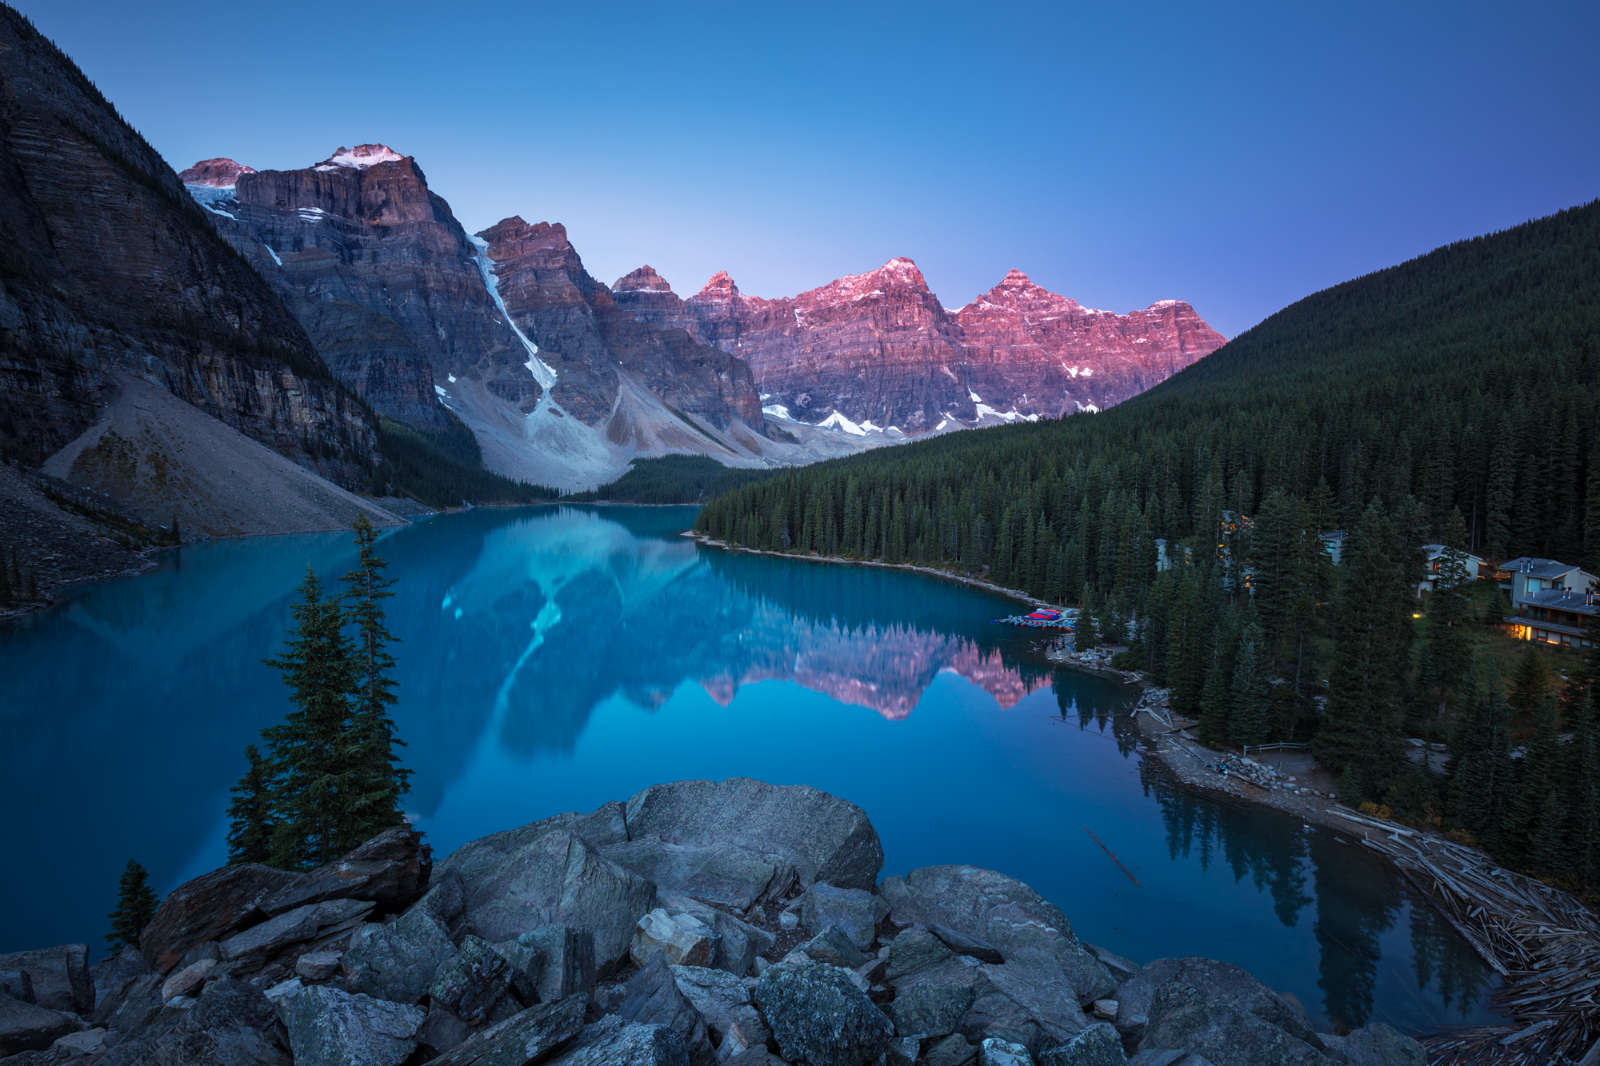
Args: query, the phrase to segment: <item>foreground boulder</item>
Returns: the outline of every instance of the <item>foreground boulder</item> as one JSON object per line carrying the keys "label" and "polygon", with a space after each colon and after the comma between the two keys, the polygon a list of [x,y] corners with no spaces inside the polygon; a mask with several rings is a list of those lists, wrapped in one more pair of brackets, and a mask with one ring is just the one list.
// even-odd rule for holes
{"label": "foreground boulder", "polygon": [[844,888],[874,889],[884,859],[876,831],[861,808],[810,786],[776,786],[743,777],[720,782],[688,781],[653,786],[631,797],[625,809],[629,840],[655,838],[665,843],[779,856],[792,865],[802,885],[823,881]]}
{"label": "foreground boulder", "polygon": [[15,996],[25,980],[31,989],[31,1003],[48,1009],[83,1013],[92,1009],[95,1001],[95,988],[87,963],[87,946],[80,943],[0,955],[0,973],[13,973],[16,984],[9,992]]}
{"label": "foreground boulder", "polygon": [[660,785],[586,815],[565,814],[464,845],[431,876],[426,851],[408,829],[384,833],[340,861],[303,875],[240,865],[194,880],[174,893],[143,939],[158,963],[132,947],[88,970],[82,945],[0,956],[0,1053],[17,1053],[16,1066],[346,1066],[1125,1066],[1424,1066],[1420,1047],[1383,1025],[1336,1037],[1315,1033],[1297,1006],[1238,968],[1204,959],[1163,959],[1143,967],[1079,942],[1062,912],[1012,877],[961,865],[921,869],[874,886],[883,851],[860,809],[816,791],[737,780]]}
{"label": "foreground boulder", "polygon": [[[929,934],[914,948],[926,954],[937,954],[930,937],[956,956],[973,959],[997,998],[986,998],[982,989],[974,1008],[983,1014],[981,1022],[1033,1047],[1039,1042],[1069,1036],[1088,1025],[1081,1006],[1110,994],[1116,987],[1108,969],[1078,941],[1064,915],[1025,884],[996,872],[965,866],[941,866],[915,870],[903,877],[887,879],[880,890],[895,924],[928,926]],[[1014,1015],[1012,1003],[1038,1024],[1036,1030]],[[970,1019],[963,1031],[974,1029]]]}
{"label": "foreground boulder", "polygon": [[765,971],[750,993],[786,1060],[816,1066],[867,1066],[884,1054],[894,1033],[891,1023],[854,982],[849,971],[826,963],[810,962],[778,964]]}
{"label": "foreground boulder", "polygon": [[283,1013],[296,1066],[400,1066],[417,1047],[425,1013],[418,1008],[322,986],[302,988],[286,1002]]}
{"label": "foreground boulder", "polygon": [[556,823],[533,833],[504,834],[467,844],[441,863],[441,871],[460,876],[465,891],[465,918],[473,932],[490,942],[511,939],[545,925],[564,925],[590,932],[597,966],[604,972],[613,969],[627,955],[638,920],[655,905],[656,885],[605,858],[576,833]]}
{"label": "foreground boulder", "polygon": [[426,884],[431,866],[428,850],[415,830],[397,826],[368,841],[340,860],[304,874],[248,863],[234,864],[198,877],[173,890],[162,902],[154,918],[141,935],[140,949],[150,966],[162,973],[170,972],[191,949],[210,941],[219,941],[277,915],[332,900],[362,900],[382,911],[399,910],[411,902]]}
{"label": "foreground boulder", "polygon": [[0,993],[0,1057],[23,1051],[48,1048],[57,1038],[84,1029],[84,1023],[73,1013],[47,1008]]}

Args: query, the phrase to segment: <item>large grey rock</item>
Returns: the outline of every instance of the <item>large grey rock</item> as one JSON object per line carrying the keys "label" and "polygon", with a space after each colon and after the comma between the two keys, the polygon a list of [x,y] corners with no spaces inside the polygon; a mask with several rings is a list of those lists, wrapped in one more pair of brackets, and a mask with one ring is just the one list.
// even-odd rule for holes
{"label": "large grey rock", "polygon": [[980,1043],[978,1061],[980,1066],[1035,1066],[1034,1061],[1026,1046],[997,1037],[987,1037]]}
{"label": "large grey rock", "polygon": [[297,976],[309,982],[325,981],[337,974],[341,967],[342,955],[339,951],[326,950],[307,953],[296,960],[294,970]]}
{"label": "large grey rock", "polygon": [[1038,1055],[1038,1066],[1125,1066],[1127,1060],[1119,1034],[1113,1026],[1103,1021],[1090,1026],[1062,1044]]}
{"label": "large grey rock", "polygon": [[954,984],[948,983],[920,982],[910,985],[897,993],[888,1011],[898,1035],[924,1038],[942,1037],[957,1031],[963,1017],[976,998],[978,990],[970,983]]}
{"label": "large grey rock", "polygon": [[674,893],[662,893],[659,897],[662,907],[670,912],[691,914],[710,925],[716,935],[715,949],[710,965],[742,977],[751,973],[758,955],[769,952],[777,939],[772,932],[747,922],[723,909],[694,898]]}
{"label": "large grey rock", "polygon": [[[1148,1018],[1139,1049],[1184,1049],[1204,1056],[1218,1066],[1326,1066],[1325,1046],[1296,1009],[1249,974],[1228,964],[1202,959],[1181,959],[1175,973],[1155,986],[1148,1010]],[[1136,980],[1125,983],[1118,996],[1137,995]]]}
{"label": "large grey rock", "polygon": [[551,1002],[592,988],[597,977],[592,936],[589,932],[562,925],[540,927],[515,939],[518,944],[541,954],[543,961],[535,978],[535,992],[540,1002]]}
{"label": "large grey rock", "polygon": [[89,969],[94,989],[94,1009],[90,1019],[96,1024],[104,1024],[118,1008],[136,979],[151,971],[138,947],[127,945],[119,952],[102,960]]}
{"label": "large grey rock", "polygon": [[6,995],[0,995],[0,1058],[22,1051],[48,1048],[58,1037],[84,1029],[84,1022],[74,1014],[24,1002]]}
{"label": "large grey rock", "polygon": [[31,979],[27,971],[13,970],[0,970],[0,995],[5,995],[22,1002],[31,1004],[35,1002],[35,997]]}
{"label": "large grey rock", "polygon": [[340,931],[354,928],[375,906],[374,902],[349,899],[331,899],[285,912],[233,935],[220,942],[221,960],[232,963],[262,961],[289,946],[331,936]]}
{"label": "large grey rock", "polygon": [[165,1002],[161,995],[162,975],[152,972],[134,978],[117,999],[97,1007],[92,1019],[98,1024],[104,1024],[114,1031],[122,1033],[137,1032],[150,1023],[160,1012]]}
{"label": "large grey rock", "polygon": [[850,969],[862,966],[868,961],[868,956],[856,946],[846,934],[835,927],[830,927],[793,949],[784,961],[796,961],[808,959]]}
{"label": "large grey rock", "polygon": [[887,907],[881,898],[866,890],[845,888],[819,881],[809,887],[802,898],[801,917],[804,928],[813,935],[831,927],[839,928],[858,949],[869,949],[877,938],[877,925],[886,914]]}
{"label": "large grey rock", "polygon": [[492,1008],[511,986],[512,974],[510,963],[489,944],[477,936],[469,934],[463,940],[454,956],[438,968],[429,989],[430,998],[433,1004],[452,1012],[470,1025],[480,1025]]}
{"label": "large grey rock", "polygon": [[162,999],[169,1001],[177,996],[195,995],[207,978],[218,966],[217,959],[200,959],[186,966],[176,970],[163,981],[161,988]]}
{"label": "large grey rock", "polygon": [[662,1026],[677,1034],[692,1063],[708,1063],[713,1061],[713,1049],[708,1029],[700,1013],[680,990],[667,964],[658,955],[626,981],[621,990],[621,996],[614,1013],[625,1021]]}
{"label": "large grey rock", "polygon": [[1385,1023],[1373,1022],[1342,1037],[1322,1035],[1322,1039],[1332,1052],[1343,1055],[1351,1066],[1426,1066],[1427,1058],[1425,1051],[1416,1041],[1400,1033]]}
{"label": "large grey rock", "polygon": [[372,998],[366,995],[349,993],[330,986],[305,986],[285,1005],[284,1018],[296,1066],[400,1066],[417,1047],[425,1013],[417,1007]]}
{"label": "large grey rock", "polygon": [[853,804],[807,786],[775,786],[741,777],[720,782],[686,781],[652,786],[627,800],[626,823],[629,839],[657,838],[667,843],[734,846],[759,855],[779,855],[792,864],[802,884],[824,881],[846,888],[873,889],[883,861],[881,844],[865,813]]}
{"label": "large grey rock", "polygon": [[620,842],[600,848],[601,855],[664,889],[746,911],[757,902],[777,897],[796,881],[798,874],[792,862],[779,855],[765,854],[725,842],[705,843],[669,843],[653,837]]}
{"label": "large grey rock", "polygon": [[672,1030],[663,1026],[626,1022],[614,1015],[608,1015],[581,1030],[568,1049],[548,1061],[549,1066],[688,1066],[688,1055],[677,1034]]}
{"label": "large grey rock", "polygon": [[512,987],[524,1003],[534,1003],[541,998],[538,993],[539,982],[546,962],[545,954],[533,934],[524,934],[517,938],[497,942],[492,946],[508,963]]}
{"label": "large grey rock", "polygon": [[926,1049],[923,1059],[924,1066],[968,1066],[976,1062],[978,1049],[961,1034],[953,1034],[943,1039],[934,1042]]}
{"label": "large grey rock", "polygon": [[[209,980],[197,1001],[184,1010],[163,1010],[148,1026],[107,1048],[95,1066],[194,1066],[202,1063],[214,1066],[289,1066],[290,1060],[275,1010],[260,990],[232,977],[224,976]],[[160,980],[153,974],[138,980]]]}
{"label": "large grey rock", "polygon": [[33,1003],[47,1009],[87,1013],[94,1007],[95,991],[87,963],[87,946],[82,944],[70,944],[47,948],[16,952],[0,955],[0,971],[14,971],[27,974],[33,990]]}
{"label": "large grey rock", "polygon": [[817,1066],[865,1066],[884,1054],[893,1031],[889,1020],[853,982],[851,972],[822,962],[783,963],[767,969],[754,985],[752,996],[785,1059]]}
{"label": "large grey rock", "polygon": [[1005,961],[1003,954],[992,945],[978,937],[960,931],[945,925],[937,923],[929,927],[929,931],[955,953],[977,959],[985,963],[999,964]]}
{"label": "large grey rock", "polygon": [[893,983],[919,971],[937,965],[953,958],[955,954],[944,941],[924,927],[914,926],[901,931],[890,943],[884,978]]}
{"label": "large grey rock", "polygon": [[705,966],[712,962],[716,953],[718,935],[711,925],[694,915],[685,913],[669,913],[665,908],[655,908],[639,919],[630,948],[630,955],[636,965],[643,967],[658,957],[669,965]]}
{"label": "large grey rock", "polygon": [[1006,962],[996,969],[1016,969],[1016,980],[996,979],[1009,992],[1030,984],[1046,989],[1048,995],[1019,997],[1021,1003],[1061,1001],[1060,985],[1066,985],[1079,1004],[1109,995],[1116,986],[1106,968],[1079,942],[1064,914],[1026,885],[996,872],[968,866],[939,866],[915,870],[903,877],[886,879],[880,891],[896,924],[946,927],[955,933],[981,941],[1000,952]]}
{"label": "large grey rock", "polygon": [[275,892],[299,882],[303,875],[251,863],[232,864],[187,882],[172,891],[162,902],[154,918],[141,934],[140,949],[152,968],[165,973],[176,967],[190,949],[205,942],[219,940],[266,917],[263,905]]}
{"label": "large grey rock", "polygon": [[419,905],[412,908],[392,923],[385,925],[367,924],[354,933],[342,961],[348,990],[402,1003],[413,1003],[421,998],[431,984],[439,968],[455,954],[455,947],[436,915]]}
{"label": "large grey rock", "polygon": [[428,1066],[521,1066],[538,1060],[569,1040],[582,1029],[588,998],[580,993],[552,1003],[530,1007],[471,1036],[461,1043],[430,1061]]}
{"label": "large grey rock", "polygon": [[[1210,1011],[1219,1025],[1257,1029],[1245,1019],[1252,1019],[1267,1027],[1283,1031],[1290,1038],[1319,1052],[1323,1045],[1298,1008],[1241,968],[1209,959],[1190,957],[1154,960],[1117,989],[1116,1029],[1141,1049],[1187,1049],[1215,1058],[1203,1045],[1180,1042],[1183,1033],[1204,1021],[1205,1012]],[[1199,995],[1200,1010],[1182,1010],[1180,999],[1169,1002],[1165,1030],[1156,1041],[1147,1038],[1157,994],[1168,985],[1188,989]]]}
{"label": "large grey rock", "polygon": [[259,905],[264,913],[273,915],[325,900],[348,899],[371,901],[384,913],[403,909],[419,896],[428,881],[431,868],[431,849],[422,842],[421,834],[407,824],[385,830],[337,860],[303,874],[267,895]]}
{"label": "large grey rock", "polygon": [[655,905],[655,885],[606,859],[568,828],[555,827],[532,833],[497,834],[465,845],[441,864],[441,873],[458,873],[464,887],[466,920],[472,931],[490,941],[508,940],[545,925],[566,925],[592,935],[597,967],[607,973],[626,956],[637,921]]}
{"label": "large grey rock", "polygon": [[725,1061],[751,1048],[764,1048],[771,1034],[759,1012],[751,1002],[748,985],[739,978],[726,970],[678,965],[669,969],[678,990],[702,1018],[718,1058]]}

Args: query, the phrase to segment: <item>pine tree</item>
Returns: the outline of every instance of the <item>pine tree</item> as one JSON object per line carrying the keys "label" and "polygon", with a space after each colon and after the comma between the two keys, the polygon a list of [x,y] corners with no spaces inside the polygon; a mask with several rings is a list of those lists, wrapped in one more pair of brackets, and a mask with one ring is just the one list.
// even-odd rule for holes
{"label": "pine tree", "polygon": [[405,744],[397,736],[389,709],[396,700],[391,673],[396,662],[386,649],[395,639],[387,629],[381,601],[392,596],[392,580],[384,577],[385,562],[374,551],[376,532],[365,516],[359,516],[354,526],[358,550],[358,566],[344,577],[349,603],[347,618],[354,626],[355,695],[345,746],[349,768],[341,785],[342,802],[339,830],[335,835],[335,850],[341,852],[354,847],[384,829],[404,822],[399,802],[409,786],[410,771],[401,767],[395,747]]}
{"label": "pine tree", "polygon": [[1405,696],[1405,675],[1414,584],[1409,584],[1407,552],[1385,510],[1374,500],[1346,547],[1345,571],[1336,602],[1336,641],[1325,720],[1313,741],[1318,758],[1337,772],[1353,767],[1360,778],[1362,793],[1373,795],[1399,765],[1399,729]]}
{"label": "pine tree", "polygon": [[272,804],[273,782],[269,766],[255,745],[248,745],[245,752],[249,764],[246,773],[232,789],[233,798],[229,807],[230,828],[228,838],[230,863],[266,863],[271,858],[274,827]]}
{"label": "pine tree", "polygon": [[1263,639],[1261,627],[1253,622],[1246,626],[1241,636],[1232,676],[1230,733],[1233,741],[1241,746],[1262,744],[1269,740],[1271,693],[1262,669],[1261,650]]}
{"label": "pine tree", "polygon": [[1086,586],[1083,592],[1075,622],[1074,649],[1082,651],[1096,647],[1099,639],[1093,614],[1094,608],[1092,590]]}
{"label": "pine tree", "polygon": [[1441,556],[1428,607],[1429,631],[1426,649],[1426,671],[1435,703],[1435,733],[1443,730],[1451,701],[1467,673],[1471,658],[1467,621],[1471,606],[1469,598],[1470,582],[1465,554],[1460,547],[1466,540],[1465,524],[1458,510],[1454,511],[1446,524],[1445,549]]}
{"label": "pine tree", "polygon": [[308,868],[329,861],[339,855],[341,810],[347,800],[342,779],[348,756],[346,729],[356,678],[351,646],[343,631],[344,615],[337,600],[324,600],[320,583],[309,567],[292,611],[296,624],[284,654],[266,662],[282,673],[293,708],[283,722],[262,732],[270,747],[275,819],[270,863],[286,869]]}
{"label": "pine tree", "polygon": [[124,946],[137,946],[141,933],[155,915],[160,899],[149,886],[147,870],[136,861],[130,858],[120,878],[117,904],[108,916],[111,923],[111,931],[106,938],[108,950],[115,951]]}

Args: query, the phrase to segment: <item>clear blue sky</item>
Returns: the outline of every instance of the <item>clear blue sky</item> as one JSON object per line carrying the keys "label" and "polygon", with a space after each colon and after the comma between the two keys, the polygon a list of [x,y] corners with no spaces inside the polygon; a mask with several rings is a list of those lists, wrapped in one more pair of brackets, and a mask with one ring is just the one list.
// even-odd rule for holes
{"label": "clear blue sky", "polygon": [[604,282],[649,261],[685,296],[724,267],[749,294],[784,296],[904,254],[915,259],[946,306],[960,306],[1014,268],[1089,305],[1122,311],[1168,297],[1187,299],[1228,336],[1313,290],[1411,257],[1450,240],[1504,227],[1600,196],[1600,3],[961,4],[760,4],[314,3],[239,4],[183,0],[23,0],[18,6],[63,47],[175,168],[223,154],[259,168],[308,166],[340,145],[379,140],[415,157],[470,231],[512,214],[565,222],[586,266]]}

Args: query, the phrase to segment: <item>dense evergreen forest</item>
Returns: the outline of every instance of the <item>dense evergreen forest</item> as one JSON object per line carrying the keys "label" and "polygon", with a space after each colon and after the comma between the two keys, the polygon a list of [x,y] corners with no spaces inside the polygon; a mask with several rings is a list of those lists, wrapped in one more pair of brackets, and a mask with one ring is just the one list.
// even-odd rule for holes
{"label": "dense evergreen forest", "polygon": [[567,498],[576,502],[600,500],[649,504],[700,503],[740,486],[764,479],[772,474],[773,470],[729,468],[707,456],[683,455],[669,455],[635,460],[620,478],[591,492],[571,495]]}
{"label": "dense evergreen forest", "polygon": [[[764,549],[910,562],[962,570],[1087,610],[1102,638],[1129,642],[1128,661],[1172,688],[1176,709],[1200,719],[1205,739],[1218,745],[1309,738],[1350,801],[1387,805],[1400,815],[1473,837],[1506,862],[1578,888],[1600,886],[1600,721],[1594,706],[1600,655],[1563,657],[1564,678],[1535,653],[1507,671],[1484,635],[1503,610],[1466,583],[1417,599],[1425,541],[1450,545],[1444,568],[1462,567],[1464,550],[1498,560],[1527,553],[1600,567],[1600,200],[1507,231],[1462,242],[1311,296],[1273,316],[1159,387],[1106,413],[953,435],[790,471],[728,492],[703,509],[697,528],[717,538]],[[1442,775],[1407,757],[1406,736],[1448,742],[1451,758]],[[1341,565],[1333,567],[1317,533],[1347,530]]]}

